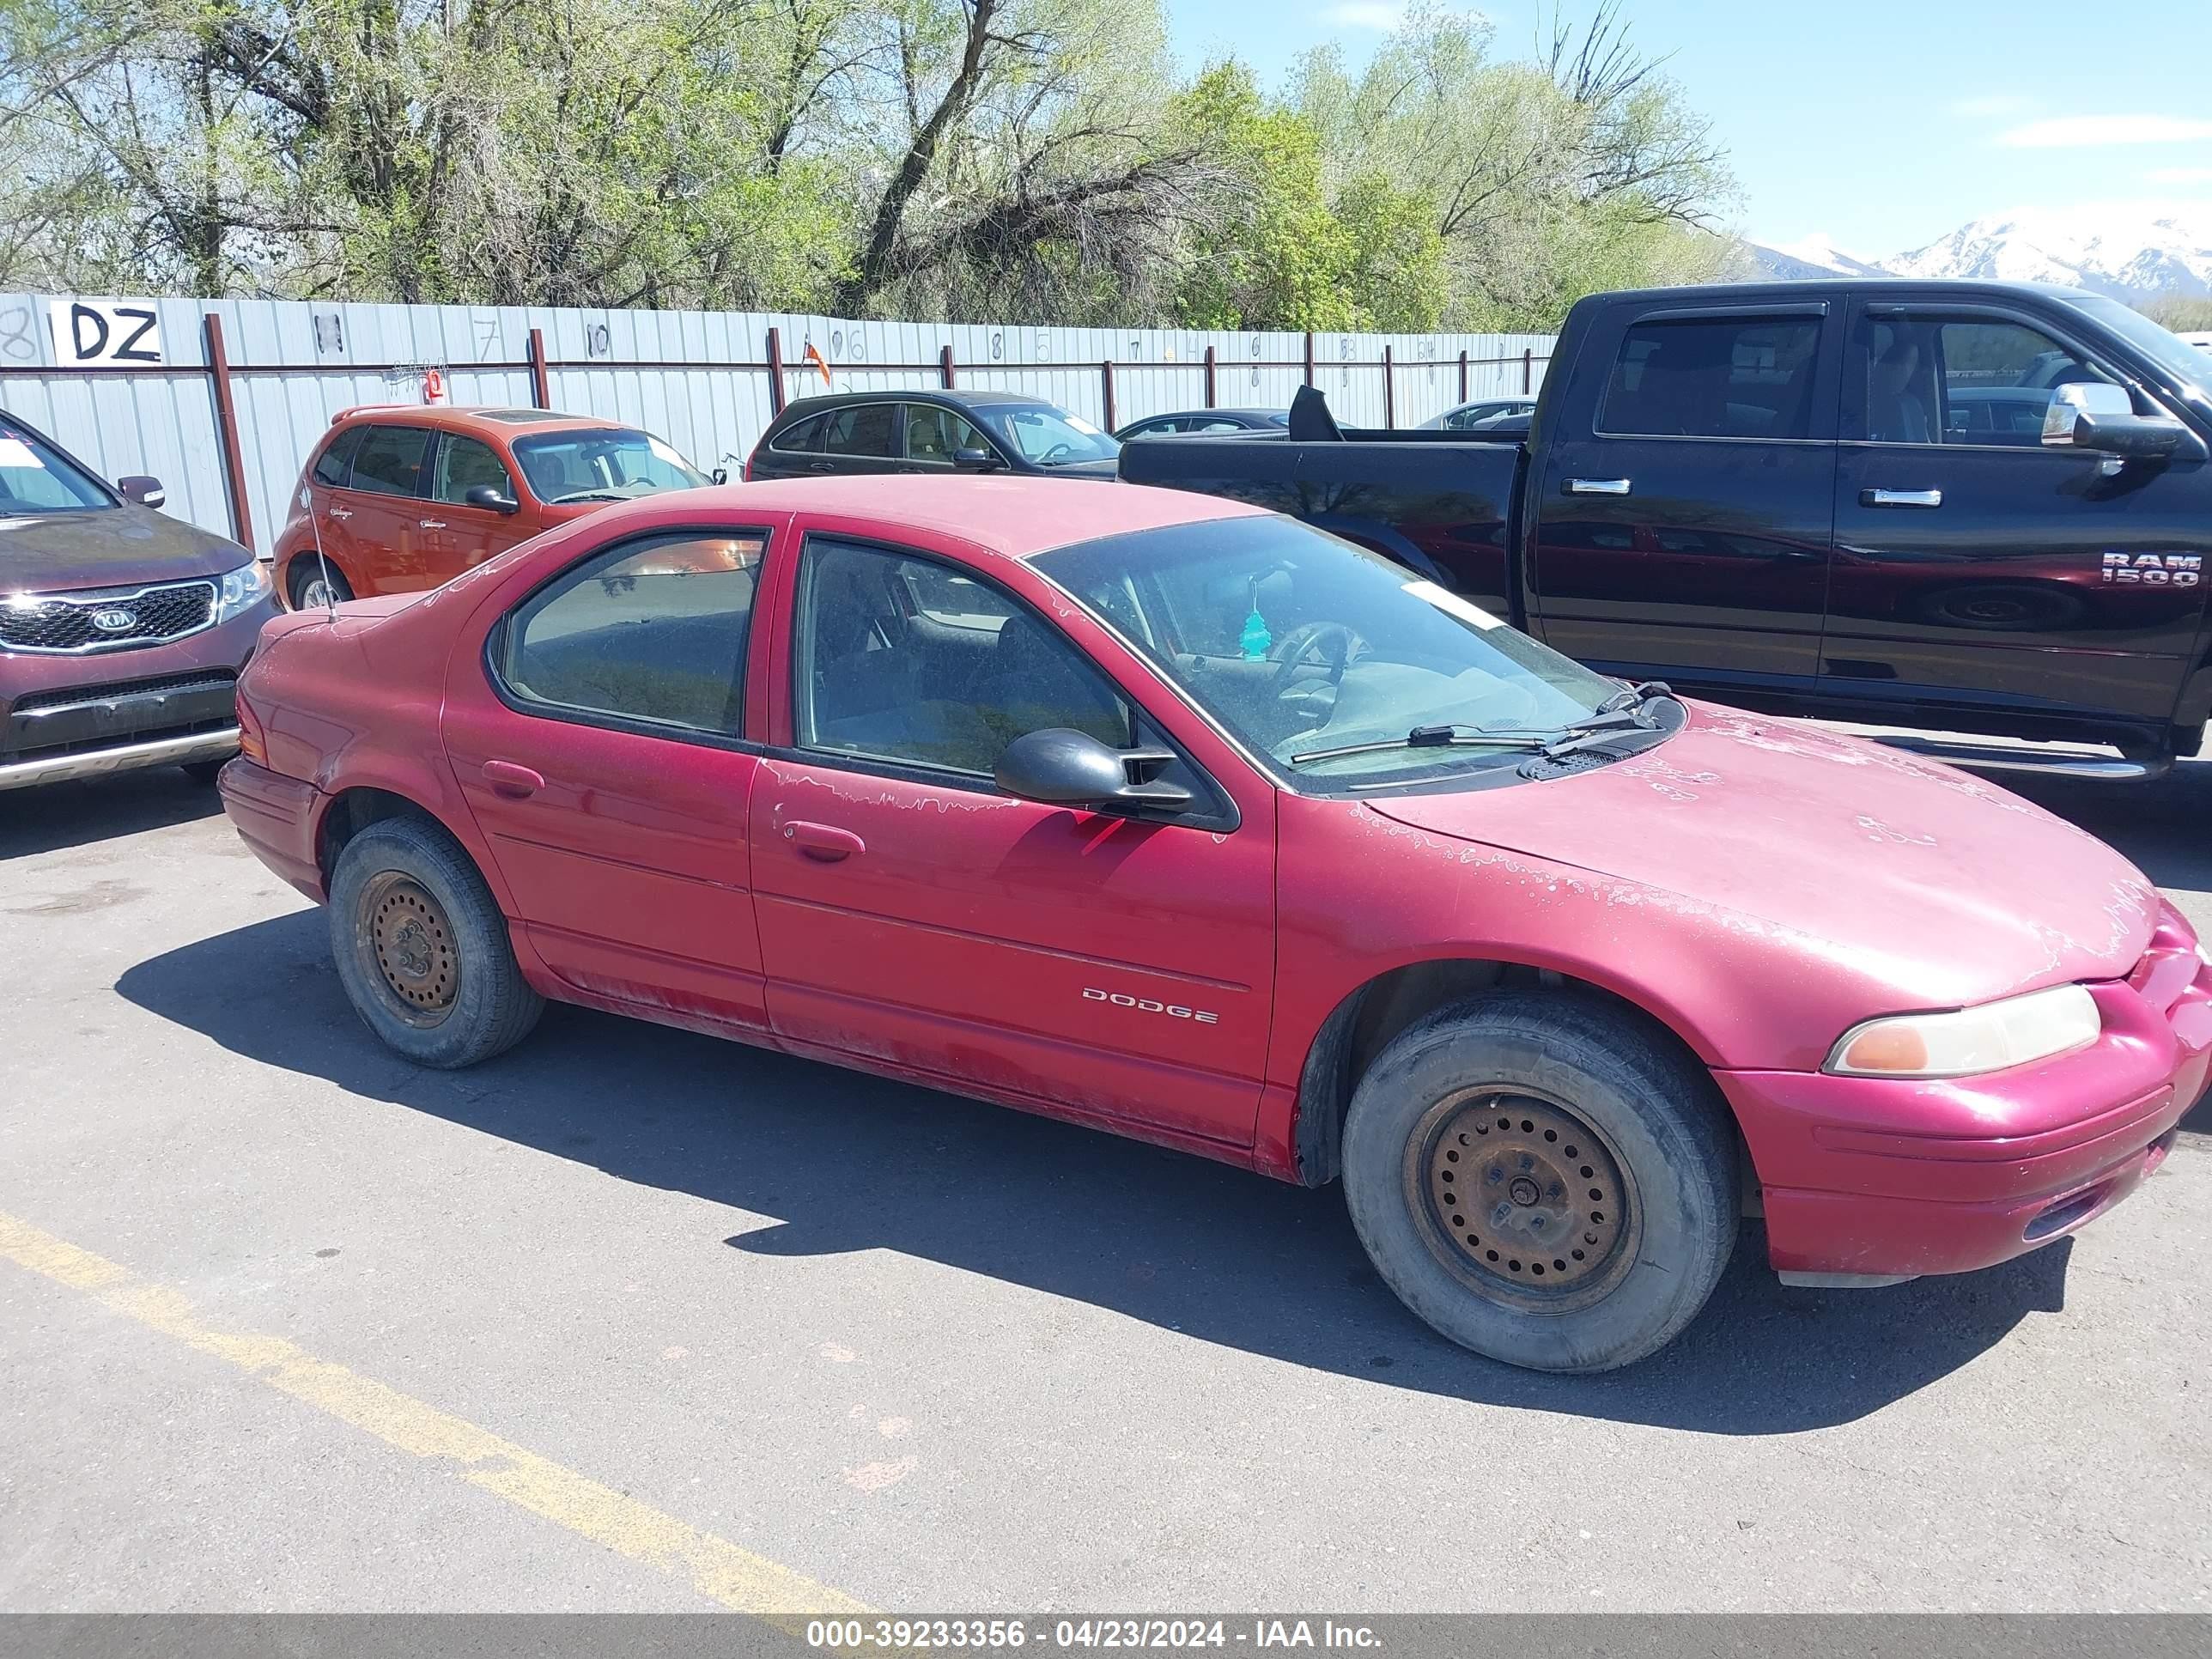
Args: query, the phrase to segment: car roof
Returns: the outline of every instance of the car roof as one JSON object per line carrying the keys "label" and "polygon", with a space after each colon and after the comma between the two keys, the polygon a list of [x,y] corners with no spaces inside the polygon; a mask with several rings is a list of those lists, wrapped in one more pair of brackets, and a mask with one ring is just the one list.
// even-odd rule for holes
{"label": "car roof", "polygon": [[1155,420],[1213,416],[1221,416],[1261,419],[1284,418],[1285,413],[1282,410],[1255,407],[1207,407],[1165,411],[1140,417],[1129,424],[1138,424]]}
{"label": "car roof", "polygon": [[[765,510],[864,520],[887,533],[909,529],[957,538],[1009,559],[1022,559],[1077,543],[1158,527],[1267,515],[1265,509],[1218,497],[1108,480],[1042,477],[1000,473],[987,476],[855,475],[735,483],[647,498],[688,508],[713,508],[718,515]],[[629,516],[635,507],[612,509]]]}
{"label": "car roof", "polygon": [[863,392],[828,392],[793,400],[774,422],[779,425],[799,416],[858,404],[894,402],[915,402],[963,408],[1011,406],[1059,408],[1048,400],[1022,393],[984,389],[977,390],[930,388],[886,388]]}
{"label": "car roof", "polygon": [[598,416],[527,408],[403,404],[357,405],[341,410],[331,418],[331,427],[368,421],[428,427],[453,431],[511,431],[521,427],[615,428],[624,423]]}
{"label": "car roof", "polygon": [[1628,289],[1591,295],[1587,302],[1641,304],[1657,302],[1729,305],[1744,301],[1788,304],[1802,295],[1831,299],[1840,291],[1851,296],[1890,301],[1909,299],[1923,301],[1948,295],[1962,301],[1972,297],[2007,297],[2077,306],[2086,298],[2094,297],[2083,289],[2057,284],[1970,278],[1856,277],[1840,276]]}

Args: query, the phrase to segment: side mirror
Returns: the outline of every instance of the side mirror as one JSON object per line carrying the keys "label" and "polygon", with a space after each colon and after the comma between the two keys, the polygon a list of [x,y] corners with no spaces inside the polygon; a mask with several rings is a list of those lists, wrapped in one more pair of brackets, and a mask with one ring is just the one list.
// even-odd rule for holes
{"label": "side mirror", "polygon": [[1170,750],[1146,747],[1116,750],[1085,733],[1067,728],[1048,728],[1024,735],[1011,743],[994,765],[994,776],[1000,787],[1018,798],[1047,805],[1105,811],[1174,810],[1188,805],[1193,798],[1188,790],[1158,779],[1157,773],[1176,758]]}
{"label": "side mirror", "polygon": [[2074,382],[2053,389],[2040,439],[2047,447],[2074,447],[2125,458],[2156,458],[2172,455],[2186,443],[2189,431],[2182,422],[2166,416],[2144,416],[2135,414],[2131,398],[2124,387],[2101,382]]}
{"label": "side mirror", "polygon": [[152,508],[161,507],[166,501],[165,488],[158,478],[149,475],[125,475],[117,480],[118,489],[126,501]]}
{"label": "side mirror", "polygon": [[477,484],[466,489],[464,498],[465,503],[472,507],[494,511],[505,515],[513,515],[520,511],[520,504],[516,500],[490,484]]}
{"label": "side mirror", "polygon": [[1000,464],[999,457],[991,449],[981,447],[965,447],[955,451],[951,459],[957,469],[971,471],[990,471]]}

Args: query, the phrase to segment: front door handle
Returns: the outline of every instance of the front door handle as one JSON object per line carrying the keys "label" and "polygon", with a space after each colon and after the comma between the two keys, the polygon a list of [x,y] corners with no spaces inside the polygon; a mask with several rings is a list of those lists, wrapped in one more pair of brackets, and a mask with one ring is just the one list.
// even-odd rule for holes
{"label": "front door handle", "polygon": [[1632,480],[1626,478],[1601,479],[1573,477],[1565,480],[1564,490],[1565,494],[1584,495],[1625,496],[1632,493]]}
{"label": "front door handle", "polygon": [[1860,500],[1863,505],[1872,507],[1904,507],[1936,508],[1942,507],[1943,496],[1941,489],[1900,490],[1870,488],[1861,490]]}
{"label": "front door handle", "polygon": [[447,521],[432,519],[425,519],[418,521],[420,527],[428,530],[441,530],[447,527]]}
{"label": "front door handle", "polygon": [[525,766],[499,759],[491,759],[483,763],[482,772],[496,793],[509,799],[520,799],[528,798],[544,787],[544,779],[539,773]]}
{"label": "front door handle", "polygon": [[865,851],[865,842],[859,835],[836,827],[805,821],[793,821],[783,825],[782,834],[802,854],[819,861],[835,862]]}

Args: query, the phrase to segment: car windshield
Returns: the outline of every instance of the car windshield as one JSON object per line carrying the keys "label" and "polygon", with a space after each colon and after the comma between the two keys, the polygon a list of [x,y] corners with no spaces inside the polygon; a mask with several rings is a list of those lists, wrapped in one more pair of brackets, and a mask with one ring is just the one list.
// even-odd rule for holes
{"label": "car windshield", "polygon": [[[1424,781],[1519,761],[1513,746],[1481,747],[1480,733],[1553,733],[1597,714],[1621,692],[1617,683],[1584,669],[1418,574],[1291,519],[1249,516],[1134,532],[1067,546],[1037,556],[1034,567],[1117,631],[1221,725],[1300,787],[1328,791]],[[1319,757],[1318,752],[1372,743],[1370,751]],[[1425,742],[1403,741],[1425,728]]]}
{"label": "car windshield", "polygon": [[515,439],[512,447],[533,493],[543,501],[555,503],[629,499],[665,491],[701,487],[711,482],[665,441],[638,429],[591,428]]}
{"label": "car windshield", "polygon": [[0,517],[111,508],[114,501],[96,480],[67,460],[48,443],[24,428],[0,419]]}
{"label": "car windshield", "polygon": [[1114,459],[1121,447],[1117,441],[1082,418],[1045,405],[1023,404],[979,408],[972,412],[1017,449],[1024,459],[1035,465],[1047,467]]}
{"label": "car windshield", "polygon": [[2083,293],[2067,295],[2069,304],[2096,319],[2160,365],[2191,392],[2199,406],[2212,410],[2212,354],[2189,343],[2135,309],[2103,295]]}

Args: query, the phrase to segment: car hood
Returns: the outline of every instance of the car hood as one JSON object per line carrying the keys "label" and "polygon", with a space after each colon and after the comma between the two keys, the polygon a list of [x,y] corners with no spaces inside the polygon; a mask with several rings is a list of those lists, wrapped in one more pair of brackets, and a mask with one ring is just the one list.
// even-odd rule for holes
{"label": "car hood", "polygon": [[149,508],[127,504],[117,507],[0,518],[0,592],[54,592],[112,587],[218,574],[236,568],[252,556],[237,544]]}
{"label": "car hood", "polygon": [[1665,895],[1722,911],[1898,991],[1898,1006],[1957,1006],[2057,983],[2124,976],[2145,951],[2159,910],[2156,890],[2133,866],[2100,842],[2030,803],[1964,773],[1881,745],[1799,724],[1692,703],[1686,728],[1653,750],[1585,773],[1505,788],[1370,800],[1372,810],[1404,825],[1578,869],[1626,886],[1607,896],[1631,903]]}

